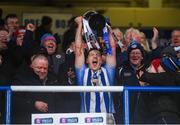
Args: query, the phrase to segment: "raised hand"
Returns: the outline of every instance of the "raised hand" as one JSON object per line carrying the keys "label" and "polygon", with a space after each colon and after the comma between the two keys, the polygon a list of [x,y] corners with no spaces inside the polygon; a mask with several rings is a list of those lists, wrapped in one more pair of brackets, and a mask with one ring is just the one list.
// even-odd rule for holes
{"label": "raised hand", "polygon": [[31,31],[34,32],[35,28],[35,27],[32,23],[28,23],[26,27],[26,29]]}
{"label": "raised hand", "polygon": [[153,27],[153,35],[151,43],[152,41],[152,49],[156,49],[157,47],[157,43],[159,35],[159,33],[156,27]]}

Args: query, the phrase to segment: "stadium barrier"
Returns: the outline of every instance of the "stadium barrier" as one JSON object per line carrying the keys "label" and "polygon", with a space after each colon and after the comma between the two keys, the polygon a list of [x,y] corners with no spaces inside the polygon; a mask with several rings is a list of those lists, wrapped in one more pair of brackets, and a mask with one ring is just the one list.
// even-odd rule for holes
{"label": "stadium barrier", "polygon": [[158,86],[154,87],[150,86],[142,87],[118,86],[95,86],[97,87],[91,86],[0,86],[0,91],[6,91],[6,115],[5,113],[6,121],[5,119],[6,124],[10,124],[11,122],[11,101],[12,91],[17,92],[98,92],[123,92],[124,111],[124,123],[127,125],[129,125],[129,121],[130,117],[129,116],[130,112],[129,107],[130,103],[129,98],[129,93],[134,91],[147,92],[180,92],[180,87],[172,86],[165,86],[167,87]]}

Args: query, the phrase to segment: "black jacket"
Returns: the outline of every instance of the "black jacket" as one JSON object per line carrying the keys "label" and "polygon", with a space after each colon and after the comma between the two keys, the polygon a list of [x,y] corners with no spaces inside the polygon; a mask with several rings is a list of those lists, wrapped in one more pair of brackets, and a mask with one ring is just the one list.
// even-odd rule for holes
{"label": "black jacket", "polygon": [[[60,73],[60,77],[59,77],[62,84],[66,86],[75,86],[77,85],[76,81],[76,77],[74,78],[69,78],[68,76],[68,72],[71,67],[71,70],[75,72],[75,68],[74,64],[75,60],[75,56],[74,53],[70,53],[72,54],[65,54],[65,59],[64,64],[63,62],[60,66],[60,69],[58,70],[62,71]],[[80,93],[74,92],[68,93],[68,92],[64,94],[67,96],[68,96],[68,98],[64,98],[64,102],[67,107],[64,107],[66,113],[67,111],[67,113],[74,112],[80,112],[81,99],[80,98]]]}
{"label": "black jacket", "polygon": [[13,39],[9,42],[8,46],[8,50],[12,59],[13,64],[17,67],[17,68],[21,66],[21,64],[25,61],[29,63],[30,63],[30,59],[32,55],[38,51],[39,51],[39,47],[38,43],[34,40],[34,33],[32,31],[26,30],[23,40],[22,46],[17,46],[15,39]]}
{"label": "black jacket", "polygon": [[[31,114],[34,113],[42,113],[36,109],[34,105],[35,101],[43,101],[47,103],[48,103],[48,113],[58,113],[63,112],[63,100],[64,96],[62,93],[58,93],[50,92],[51,93],[43,92],[42,93],[36,92],[30,92],[32,93],[26,92],[14,92],[13,95],[13,108],[12,106],[13,112],[13,123],[26,123],[30,124]],[[57,79],[53,76],[50,74],[48,74],[47,79],[46,81],[41,81],[37,75],[35,74],[34,73],[32,69],[28,67],[29,68],[22,68],[22,70],[20,70],[14,78],[13,84],[16,85],[20,85],[31,86],[29,85],[38,86],[56,86],[60,85]]]}
{"label": "black jacket", "polygon": [[[145,104],[146,100],[146,93],[136,92],[130,92],[129,97],[130,95],[130,123],[133,124],[141,124],[145,122],[146,118],[146,112],[147,112]],[[123,66],[119,68],[118,77],[118,81],[117,85],[124,86],[140,86],[139,81],[136,75],[137,71],[128,63],[130,62],[124,62]],[[119,119],[116,120],[121,122],[119,123],[122,123],[124,114],[123,111],[123,94],[122,92],[120,93],[115,95],[115,106],[117,114],[117,116],[119,112],[122,115],[119,117],[122,117],[121,120],[117,120]]]}
{"label": "black jacket", "polygon": [[[175,124],[180,123],[180,112],[179,103],[180,105],[179,97],[180,93],[166,92],[157,92],[152,93],[150,92],[148,97],[149,99],[147,105],[150,108],[149,113],[149,121],[148,121],[150,124],[158,122],[153,119],[158,119],[158,117],[165,113],[167,115],[172,114],[174,114],[172,115],[177,117],[172,120],[170,117],[168,121],[171,124]],[[179,86],[180,82],[180,73],[176,72],[177,73],[170,73],[166,72],[160,73],[150,73],[146,72],[141,76],[140,80],[145,82],[149,84],[151,86]]]}

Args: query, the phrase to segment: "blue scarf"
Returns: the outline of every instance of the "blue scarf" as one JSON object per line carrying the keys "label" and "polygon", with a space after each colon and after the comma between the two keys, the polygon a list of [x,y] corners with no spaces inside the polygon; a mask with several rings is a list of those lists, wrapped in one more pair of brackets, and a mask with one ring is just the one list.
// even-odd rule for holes
{"label": "blue scarf", "polygon": [[[83,96],[84,104],[84,108],[85,112],[90,112],[90,101],[91,99],[90,92],[86,92],[86,94],[85,92]],[[110,97],[110,93],[106,92],[103,93],[103,97],[105,104],[106,112],[110,113],[108,112],[112,111],[110,109],[110,103],[111,105],[110,100],[111,102]],[[95,112],[101,112],[100,104],[101,106],[100,92],[95,92],[96,98],[96,103]],[[105,80],[105,76],[106,77],[108,76],[103,73],[107,73],[105,72],[101,69],[100,75],[102,84],[103,86],[107,86],[107,84],[108,80],[106,83],[106,79],[109,79],[107,77]],[[85,70],[88,70],[87,82],[85,83],[87,87],[88,86],[92,86],[91,80],[92,76],[92,73],[90,69],[89,68]]]}

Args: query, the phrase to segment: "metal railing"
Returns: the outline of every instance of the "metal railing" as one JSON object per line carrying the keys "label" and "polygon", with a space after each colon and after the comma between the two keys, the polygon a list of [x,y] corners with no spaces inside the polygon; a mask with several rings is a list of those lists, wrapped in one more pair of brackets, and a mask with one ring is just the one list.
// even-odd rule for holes
{"label": "metal railing", "polygon": [[11,122],[11,99],[12,91],[21,92],[97,92],[95,91],[102,92],[123,92],[124,111],[124,123],[127,125],[129,125],[130,121],[130,117],[129,116],[130,112],[129,107],[130,104],[129,99],[129,93],[134,91],[149,92],[180,92],[180,87],[174,86],[175,87],[170,86],[166,87],[159,86],[153,87],[149,86],[143,87],[133,87],[113,86],[95,86],[97,87],[91,86],[2,86],[1,88],[0,86],[0,91],[6,91],[6,120],[6,124],[10,124]]}
{"label": "metal railing", "polygon": [[176,86],[146,86],[142,87],[142,86],[137,87],[139,86],[133,87],[135,86],[131,87],[133,86],[124,86],[123,94],[124,110],[124,123],[127,125],[129,125],[130,119],[129,115],[130,113],[129,107],[130,103],[129,98],[129,93],[132,92],[180,92],[180,87]]}

